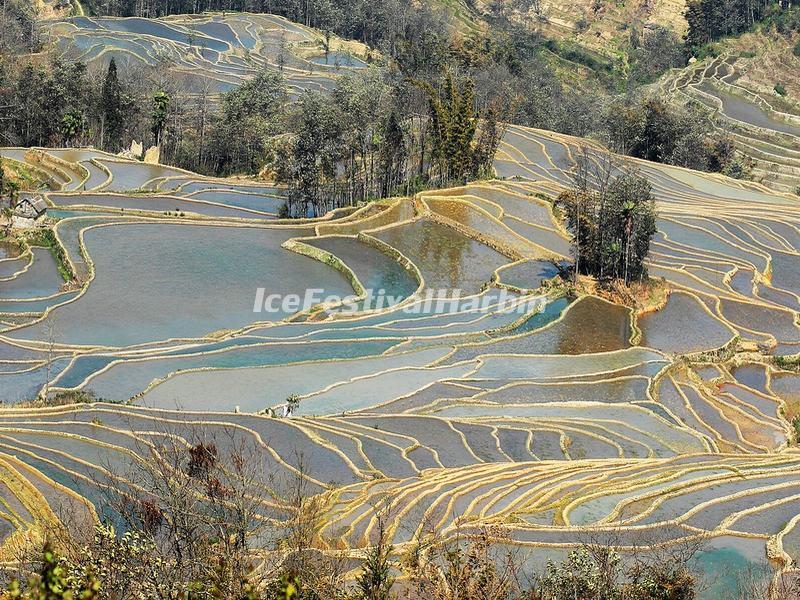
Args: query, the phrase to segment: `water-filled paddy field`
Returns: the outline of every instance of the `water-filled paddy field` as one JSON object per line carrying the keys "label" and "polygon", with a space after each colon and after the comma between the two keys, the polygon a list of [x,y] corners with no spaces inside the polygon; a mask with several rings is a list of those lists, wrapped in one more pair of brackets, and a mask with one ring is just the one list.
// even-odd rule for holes
{"label": "water-filled paddy field", "polygon": [[279,48],[284,47],[281,68],[294,95],[305,89],[318,90],[333,88],[336,76],[368,66],[369,52],[366,46],[352,42],[346,42],[333,37],[327,57],[321,49],[322,33],[271,15],[255,14],[218,15],[176,16],[159,19],[94,17],[78,17],[45,23],[43,33],[53,37],[64,54],[91,64],[106,66],[112,57],[122,64],[135,66],[163,64],[164,59],[169,59],[171,73],[190,90],[194,88],[199,92],[204,88],[219,93],[228,91],[265,68],[277,69]]}
{"label": "water-filled paddy field", "polygon": [[[579,140],[514,126],[498,156],[498,172],[508,178],[406,200],[387,200],[363,209],[298,223],[276,220],[282,192],[266,181],[214,180],[166,167],[126,161],[81,149],[50,151],[61,160],[87,167],[82,177],[47,193],[62,254],[40,246],[0,245],[0,397],[8,408],[0,413],[0,452],[26,466],[15,472],[48,504],[69,491],[99,505],[100,463],[134,470],[136,440],[166,429],[188,440],[200,430],[222,436],[231,432],[256,445],[265,472],[296,477],[298,452],[312,458],[302,476],[316,493],[347,486],[341,494],[325,495],[329,522],[320,533],[355,551],[372,541],[379,516],[373,507],[388,504],[399,515],[388,531],[398,546],[409,542],[425,516],[446,536],[457,534],[456,509],[475,529],[483,523],[506,524],[508,542],[528,554],[531,566],[597,536],[611,536],[622,553],[648,543],[682,544],[703,537],[697,567],[715,578],[704,597],[713,598],[736,583],[726,569],[759,568],[768,576],[790,568],[799,557],[800,484],[790,418],[800,414],[800,376],[791,369],[791,355],[800,352],[799,214],[795,199],[753,184],[656,165],[638,164],[652,183],[661,218],[649,260],[650,275],[666,280],[664,302],[643,312],[596,296],[572,297],[548,285],[568,262],[570,239],[547,201],[565,184]],[[224,44],[260,44],[244,28],[215,18],[194,28]],[[35,410],[26,401],[67,391],[87,393],[95,402]],[[265,308],[265,297],[304,293],[319,290],[315,306]],[[75,26],[122,36],[139,24],[85,21]],[[165,21],[162,28],[144,33],[181,43],[184,24]],[[40,517],[0,521],[0,537]],[[291,418],[274,417],[292,394],[300,401]],[[376,307],[364,293],[383,289],[391,300]],[[12,491],[0,488],[21,515],[30,510]],[[22,162],[34,160],[24,148],[0,152]],[[58,262],[66,262],[74,281],[67,282]],[[351,297],[351,306],[322,299]]]}
{"label": "water-filled paddy field", "polygon": [[664,78],[661,84],[663,91],[679,101],[692,103],[716,115],[717,126],[727,132],[737,145],[737,149],[753,161],[752,177],[775,190],[794,191],[799,183],[798,170],[800,163],[797,147],[800,136],[800,116],[790,102],[782,102],[774,90],[775,80],[783,76],[790,77],[796,70],[796,66],[780,47],[771,44],[752,53],[724,53],[698,62],[686,69]]}

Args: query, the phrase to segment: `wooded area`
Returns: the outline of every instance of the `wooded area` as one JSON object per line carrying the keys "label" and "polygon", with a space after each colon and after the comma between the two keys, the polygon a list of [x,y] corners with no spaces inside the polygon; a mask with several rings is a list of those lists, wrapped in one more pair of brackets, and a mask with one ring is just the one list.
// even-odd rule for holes
{"label": "wooded area", "polygon": [[748,165],[735,155],[731,141],[713,131],[711,119],[703,108],[681,109],[639,91],[667,68],[682,65],[692,47],[780,12],[786,20],[796,13],[780,2],[698,0],[689,7],[690,30],[685,45],[667,29],[657,28],[631,36],[630,65],[626,70],[605,72],[579,85],[563,83],[551,58],[558,46],[537,32],[502,19],[503,11],[490,11],[494,22],[490,30],[462,33],[448,25],[446,11],[428,2],[417,7],[407,0],[373,3],[362,0],[290,2],[107,2],[88,6],[97,14],[154,16],[208,10],[270,11],[340,35],[362,40],[379,50],[381,58],[366,70],[342,76],[331,93],[304,91],[295,103],[286,102],[289,93],[280,71],[265,72],[219,99],[207,86],[191,90],[170,76],[167,68],[111,64],[106,71],[62,59],[23,61],[13,57],[39,42],[27,2],[6,0],[11,25],[2,34],[5,59],[0,59],[0,144],[30,146],[93,146],[117,153],[133,139],[161,146],[161,161],[206,174],[256,173],[265,169],[290,187],[288,214],[302,217],[359,201],[487,176],[505,122],[596,138],[614,150],[642,158],[745,177]]}

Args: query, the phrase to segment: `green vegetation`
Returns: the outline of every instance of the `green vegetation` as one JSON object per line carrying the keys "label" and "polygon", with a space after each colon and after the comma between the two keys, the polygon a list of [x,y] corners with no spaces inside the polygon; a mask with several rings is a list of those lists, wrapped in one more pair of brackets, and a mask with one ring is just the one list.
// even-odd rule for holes
{"label": "green vegetation", "polygon": [[65,390],[52,394],[47,400],[47,404],[50,406],[68,405],[77,404],[86,404],[100,401],[93,392],[84,390]]}
{"label": "green vegetation", "polygon": [[[19,188],[19,184],[6,175],[6,165],[2,159],[0,159],[0,199],[8,199],[13,201]],[[9,208],[8,204],[3,208]]]}
{"label": "green vegetation", "polygon": [[221,114],[211,131],[211,145],[214,153],[210,156],[214,161],[213,171],[222,174],[253,172],[262,168],[271,150],[270,139],[284,130],[284,121],[286,117],[288,95],[285,82],[282,75],[265,71],[240,86],[223,97]]}
{"label": "green vegetation", "polygon": [[676,165],[702,171],[721,172],[739,179],[746,174],[747,166],[735,153],[732,139],[726,135],[718,133],[714,128],[713,123],[704,111],[691,104],[688,108],[675,108],[659,97],[646,97],[637,101],[615,100],[606,113],[606,122],[612,146],[625,154],[651,161]]}
{"label": "green vegetation", "polygon": [[292,413],[296,411],[300,404],[300,396],[296,394],[292,394],[286,398],[286,405],[288,412]]}
{"label": "green vegetation", "polygon": [[593,546],[570,552],[568,559],[561,564],[548,563],[546,573],[537,577],[533,597],[543,600],[566,600],[598,598],[604,600],[624,599],[633,600],[652,600],[668,598],[672,600],[693,600],[696,596],[696,583],[686,564],[678,560],[636,562],[632,567],[624,568],[619,555],[607,547]]}
{"label": "green vegetation", "polygon": [[548,39],[543,42],[543,47],[557,55],[565,60],[582,65],[598,73],[610,73],[614,68],[613,62],[607,58],[576,43],[568,41],[563,41]]}
{"label": "green vegetation", "polygon": [[24,164],[0,159],[0,196],[13,199],[15,198],[18,191],[25,190],[37,190],[41,188],[43,183],[39,173],[33,169]]}
{"label": "green vegetation", "polygon": [[778,0],[766,0],[762,2],[753,2],[746,0],[691,0],[687,4],[686,17],[688,24],[686,39],[687,50],[696,53],[709,43],[724,37],[742,33],[760,22],[775,26],[778,31],[783,32],[796,31],[800,18],[800,10],[792,4]]}
{"label": "green vegetation", "polygon": [[681,41],[675,33],[664,27],[656,26],[654,30],[640,40],[635,36],[630,37],[633,48],[631,56],[630,78],[636,84],[644,84],[651,83],[670,68],[682,67],[684,63],[684,50]]}
{"label": "green vegetation", "polygon": [[[37,13],[34,3],[24,0],[6,0],[3,5],[3,25],[0,29],[0,54],[22,48],[32,52],[37,48],[39,39],[36,24]],[[0,75],[3,70],[2,60],[0,60]]]}
{"label": "green vegetation", "polygon": [[332,94],[307,92],[282,115],[290,134],[276,141],[274,158],[270,164],[277,180],[288,187],[287,214],[296,217],[319,215],[339,206],[351,206],[369,199],[409,193],[411,186],[440,187],[478,177],[489,171],[502,133],[497,102],[492,102],[481,116],[474,113],[474,80],[462,77],[459,82],[448,72],[433,83],[416,80],[390,81],[377,70],[342,77]]}
{"label": "green vegetation", "polygon": [[[153,587],[148,582],[156,575],[167,575],[163,565],[151,560],[147,554],[157,552],[151,535],[141,531],[118,535],[112,526],[98,525],[93,540],[75,559],[57,556],[50,544],[45,545],[37,572],[24,585],[14,578],[8,587],[6,598],[23,600],[88,600],[160,597],[154,594],[173,590],[187,598],[254,600],[388,600],[398,597],[393,589],[395,579],[391,574],[393,548],[381,540],[367,551],[355,583],[346,582],[333,562],[302,559],[299,553],[285,573],[265,579],[248,573],[242,581],[231,580],[230,566],[220,562],[210,566],[212,579],[208,581],[165,580]],[[491,532],[484,532],[462,543],[450,543],[434,540],[424,546],[414,546],[401,558],[399,566],[405,574],[404,586],[410,598],[511,600],[694,600],[698,585],[688,565],[694,550],[681,547],[662,552],[655,558],[639,558],[629,566],[624,566],[619,555],[612,548],[588,544],[571,552],[563,563],[548,561],[546,569],[527,584],[517,560],[491,540]],[[153,566],[158,573],[147,572]]]}
{"label": "green vegetation", "polygon": [[779,355],[774,357],[774,361],[777,366],[781,369],[786,370],[796,370],[800,369],[800,356],[787,356]]}
{"label": "green vegetation", "polygon": [[15,600],[96,600],[100,598],[101,583],[92,575],[88,577],[86,581],[77,587],[73,587],[70,583],[70,578],[67,573],[67,568],[49,544],[45,544],[42,553],[40,570],[31,576],[25,586],[16,579],[12,580],[7,591],[7,598]]}
{"label": "green vegetation", "polygon": [[[294,2],[279,0],[266,7],[245,2],[233,8],[257,12],[266,9],[323,31],[362,41],[382,54],[369,69],[339,78],[335,90],[304,92],[296,103],[288,103],[288,88],[280,72],[265,71],[215,100],[211,93],[186,89],[181,81],[164,81],[158,66],[146,67],[134,78],[112,59],[103,77],[89,76],[86,65],[57,60],[18,61],[0,72],[0,134],[10,144],[26,146],[93,146],[116,152],[135,139],[160,146],[162,162],[213,176],[268,171],[291,188],[287,216],[307,216],[335,207],[491,175],[490,164],[506,122],[608,140],[615,151],[627,152],[632,146],[609,125],[621,106],[638,123],[647,119],[648,96],[639,90],[669,68],[682,66],[685,57],[680,39],[667,27],[643,28],[636,24],[625,32],[627,57],[611,56],[563,39],[547,38],[538,30],[505,14],[505,9],[543,16],[540,6],[525,3],[512,7],[470,5],[466,11],[491,23],[491,27],[453,28],[441,5],[395,0],[381,4],[380,10],[364,0]],[[674,136],[683,151],[649,148],[647,158],[708,170],[745,174],[747,169],[728,167],[726,157],[691,159],[695,151],[718,140],[709,134],[708,117],[664,104],[660,109],[671,121],[708,138],[703,144],[694,143],[699,137]],[[151,15],[229,9],[214,1],[197,4],[156,0],[135,7],[117,1],[89,6],[91,12],[112,15]],[[452,107],[446,95],[456,91],[474,99],[469,112],[466,101]],[[451,137],[444,109],[459,118]],[[178,101],[189,93],[196,98],[191,102]]]}
{"label": "green vegetation", "polygon": [[650,241],[656,230],[655,222],[656,216],[655,203],[648,180],[634,172],[627,172],[614,178],[612,174],[618,169],[607,159],[599,158],[586,154],[581,162],[575,188],[561,193],[557,203],[563,207],[569,228],[574,237],[573,254],[576,273],[588,274],[603,282],[622,280],[626,285],[633,281],[642,280],[646,277],[645,260],[648,254]]}
{"label": "green vegetation", "polygon": [[48,248],[55,259],[57,263],[59,272],[65,282],[73,281],[74,277],[63,247],[58,241],[52,228],[38,228],[30,230],[26,230],[22,235],[25,244],[29,246],[36,246]]}
{"label": "green vegetation", "polygon": [[121,147],[123,129],[129,108],[130,100],[127,96],[119,80],[115,59],[112,57],[104,80],[99,99],[98,108],[100,115],[100,145],[117,151]]}
{"label": "green vegetation", "polygon": [[152,131],[156,145],[160,147],[162,140],[162,136],[166,125],[166,121],[169,113],[170,96],[165,91],[159,91],[154,94],[153,101],[153,108],[151,113],[152,123]]}
{"label": "green vegetation", "polygon": [[381,531],[378,535],[378,543],[368,549],[366,555],[361,572],[356,581],[357,597],[372,600],[389,600],[394,597],[391,591],[395,581],[391,574],[391,567],[390,558],[393,551],[393,547],[385,542],[385,533]]}
{"label": "green vegetation", "polygon": [[783,83],[775,83],[774,90],[778,95],[782,96],[786,96],[787,94],[787,90]]}

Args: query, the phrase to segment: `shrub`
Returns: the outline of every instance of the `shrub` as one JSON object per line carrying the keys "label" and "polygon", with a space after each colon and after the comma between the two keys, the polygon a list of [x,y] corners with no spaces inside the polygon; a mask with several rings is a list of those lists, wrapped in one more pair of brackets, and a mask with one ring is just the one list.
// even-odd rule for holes
{"label": "shrub", "polygon": [[68,582],[67,571],[60,557],[55,553],[50,544],[46,543],[43,549],[40,570],[32,576],[25,585],[16,579],[12,580],[4,597],[11,599],[28,600],[73,600],[77,598],[91,600],[99,599],[100,583],[93,577],[88,577],[84,585],[75,591],[71,590]]}
{"label": "shrub", "polygon": [[774,91],[779,95],[781,96],[785,96],[787,95],[787,91],[785,87],[782,83],[776,83],[774,87]]}
{"label": "shrub", "polygon": [[57,393],[48,400],[49,405],[57,406],[75,404],[80,404],[93,403],[98,401],[94,393],[89,390],[65,390]]}
{"label": "shrub", "polygon": [[800,40],[798,40],[798,41],[794,47],[793,52],[795,56],[800,57]]}
{"label": "shrub", "polygon": [[784,356],[780,355],[775,357],[775,363],[780,369],[787,370],[794,370],[800,368],[800,356]]}

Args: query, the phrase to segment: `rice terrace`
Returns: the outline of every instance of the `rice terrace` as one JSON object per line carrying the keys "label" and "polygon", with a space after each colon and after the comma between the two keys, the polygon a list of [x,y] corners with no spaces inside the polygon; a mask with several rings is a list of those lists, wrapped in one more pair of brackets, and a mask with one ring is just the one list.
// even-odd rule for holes
{"label": "rice terrace", "polygon": [[[785,2],[634,2],[331,0],[219,3],[6,1],[0,57],[0,588],[1,598],[534,599],[800,599],[800,9]],[[737,19],[716,22],[722,5]]]}

